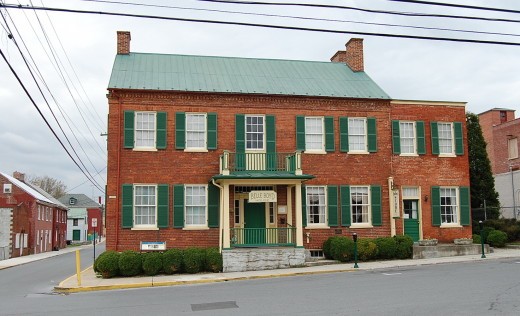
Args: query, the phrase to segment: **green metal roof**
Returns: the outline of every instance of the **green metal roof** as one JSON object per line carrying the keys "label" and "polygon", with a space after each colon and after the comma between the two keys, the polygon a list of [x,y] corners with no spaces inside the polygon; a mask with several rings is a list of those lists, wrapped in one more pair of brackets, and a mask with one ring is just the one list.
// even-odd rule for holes
{"label": "green metal roof", "polygon": [[246,172],[234,172],[228,175],[217,175],[212,178],[216,180],[225,179],[301,179],[306,180],[316,178],[312,175],[303,174],[301,175],[296,175],[290,172],[262,172],[254,171],[250,172],[244,171]]}
{"label": "green metal roof", "polygon": [[391,99],[365,72],[353,72],[345,63],[286,60],[279,60],[244,58],[138,53],[131,53],[127,55],[118,54],[115,60],[108,89],[135,89],[177,91],[282,95],[313,96],[383,99]]}

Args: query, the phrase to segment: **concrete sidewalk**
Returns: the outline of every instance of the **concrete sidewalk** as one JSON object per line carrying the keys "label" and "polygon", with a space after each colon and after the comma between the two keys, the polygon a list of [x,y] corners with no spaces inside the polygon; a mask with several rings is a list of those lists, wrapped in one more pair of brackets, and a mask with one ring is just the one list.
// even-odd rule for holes
{"label": "concrete sidewalk", "polygon": [[511,258],[520,258],[520,249],[495,249],[493,253],[486,254],[486,258],[481,258],[481,255],[472,255],[424,259],[392,260],[385,261],[363,262],[358,263],[359,269],[353,269],[353,263],[347,263],[272,270],[238,272],[193,274],[163,275],[151,277],[146,276],[127,278],[119,278],[103,279],[97,276],[91,267],[81,272],[81,285],[78,285],[77,275],[73,275],[59,284],[55,289],[57,292],[66,293],[119,289],[166,286],[230,281],[280,277],[315,274],[343,272],[363,271],[381,269],[381,270],[417,266],[448,263],[467,262],[475,262],[489,260]]}

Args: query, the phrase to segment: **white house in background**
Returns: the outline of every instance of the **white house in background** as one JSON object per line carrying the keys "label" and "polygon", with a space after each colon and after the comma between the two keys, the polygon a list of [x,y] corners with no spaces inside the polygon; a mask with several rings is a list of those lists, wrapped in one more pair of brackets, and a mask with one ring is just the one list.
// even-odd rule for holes
{"label": "white house in background", "polygon": [[[67,222],[67,240],[73,243],[79,243],[89,241],[89,235],[91,239],[95,231],[97,236],[101,228],[101,205],[96,202],[84,194],[66,194],[59,199],[60,202],[64,204],[69,208]],[[96,227],[92,227],[94,222]]]}

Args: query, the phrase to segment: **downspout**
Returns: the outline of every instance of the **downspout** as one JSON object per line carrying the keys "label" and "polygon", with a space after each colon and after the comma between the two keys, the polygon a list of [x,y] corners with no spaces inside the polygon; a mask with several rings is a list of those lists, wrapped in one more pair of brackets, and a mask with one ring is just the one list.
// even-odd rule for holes
{"label": "downspout", "polygon": [[[223,243],[223,238],[224,230],[223,232],[224,225],[223,220],[224,222],[224,216],[221,216],[224,214],[219,214],[219,220],[220,224],[219,233],[219,252],[222,253]],[[219,200],[220,206],[220,210],[222,210],[222,211],[218,213],[223,213],[224,209],[224,204],[223,206],[224,200],[223,191],[223,187],[216,183],[214,179],[212,178],[211,183],[220,189],[220,202]]]}

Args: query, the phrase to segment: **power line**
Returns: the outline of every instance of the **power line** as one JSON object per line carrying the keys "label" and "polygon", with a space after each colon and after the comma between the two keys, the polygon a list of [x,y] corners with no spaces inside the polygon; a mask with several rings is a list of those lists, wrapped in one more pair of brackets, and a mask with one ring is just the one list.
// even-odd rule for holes
{"label": "power line", "polygon": [[[453,38],[443,37],[420,36],[400,34],[380,33],[336,30],[313,28],[264,24],[217,20],[197,19],[180,18],[163,16],[123,13],[72,9],[44,7],[5,5],[0,5],[7,8],[14,9],[47,10],[46,11],[74,13],[91,14],[117,16],[124,17],[143,18],[175,21],[201,23],[244,26],[289,30],[316,32],[342,34],[347,34],[363,36],[386,37],[395,38],[412,39],[456,42],[463,43],[486,44],[514,46],[520,46],[520,43],[516,42],[481,40]],[[520,22],[519,20],[514,22]]]}
{"label": "power line", "polygon": [[501,8],[497,8],[477,6],[457,4],[447,3],[442,3],[430,1],[410,0],[386,0],[386,1],[407,3],[420,4],[436,6],[452,7],[459,8],[478,10],[493,11],[497,12],[512,13],[520,13],[520,10],[505,9]]}

